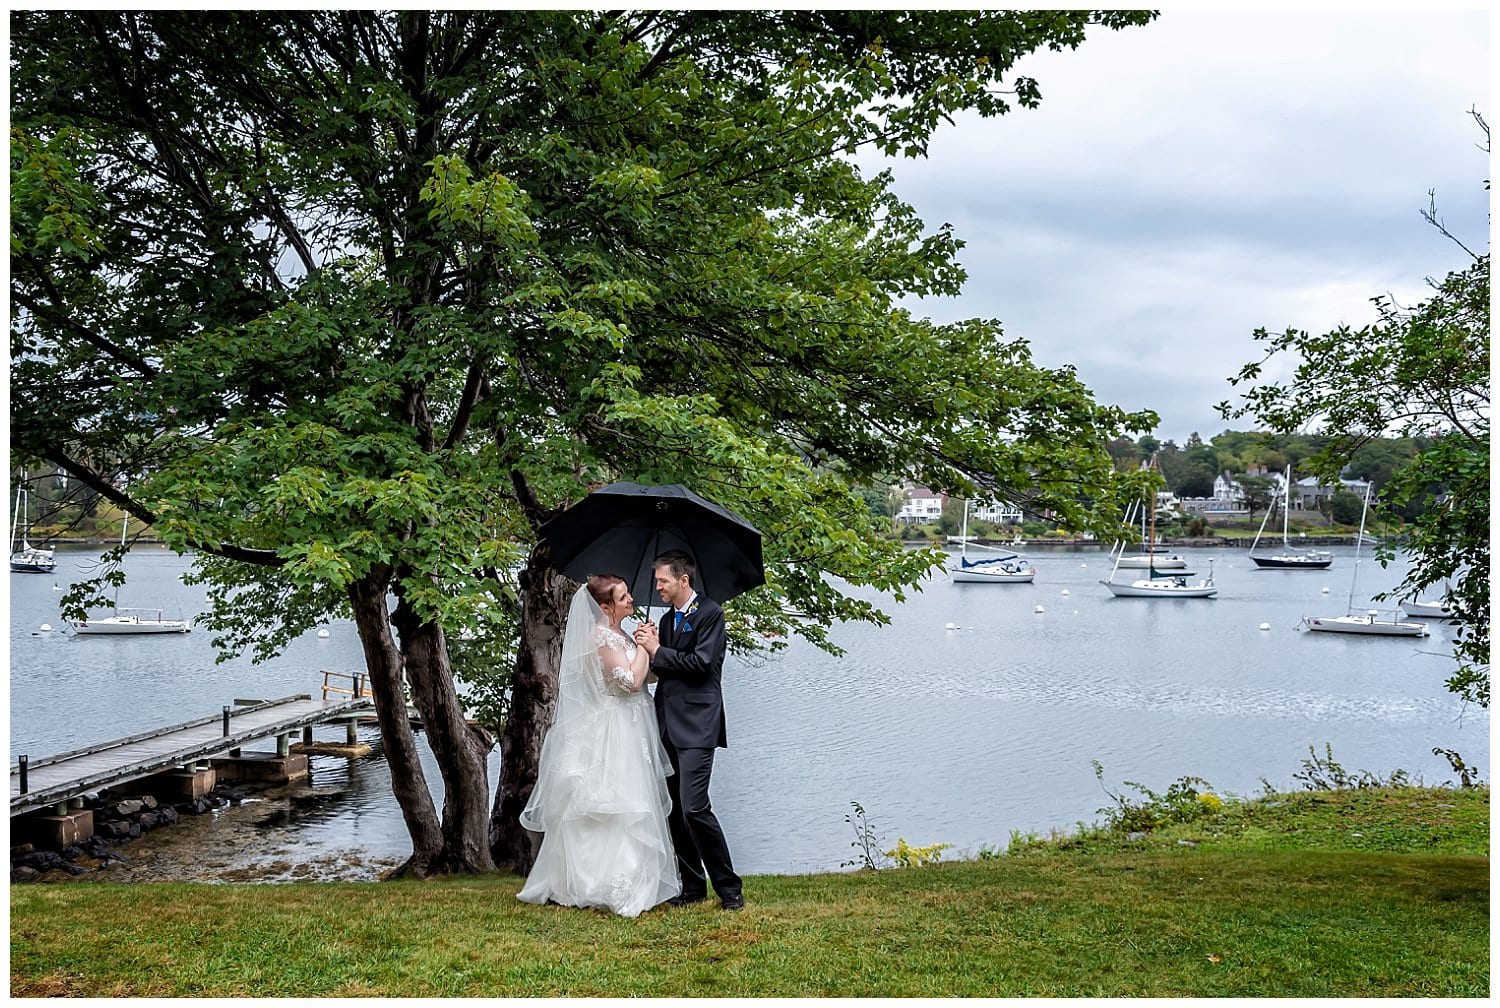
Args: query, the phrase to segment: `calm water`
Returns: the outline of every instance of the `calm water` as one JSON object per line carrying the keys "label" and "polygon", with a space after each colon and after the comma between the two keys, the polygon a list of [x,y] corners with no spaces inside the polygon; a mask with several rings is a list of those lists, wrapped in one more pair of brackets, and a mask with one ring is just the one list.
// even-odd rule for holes
{"label": "calm water", "polygon": [[[1434,747],[1458,750],[1472,766],[1489,767],[1488,713],[1462,704],[1444,689],[1451,631],[1434,621],[1432,637],[1410,641],[1299,632],[1301,616],[1344,614],[1353,567],[1351,547],[1326,572],[1260,572],[1237,550],[1186,553],[1200,573],[1213,556],[1220,597],[1210,600],[1114,599],[1098,582],[1110,565],[1099,550],[1034,550],[1034,585],[955,585],[940,574],[904,604],[886,603],[890,627],[843,627],[834,638],[848,653],[835,659],[800,641],[778,656],[730,660],[724,676],[731,748],[718,753],[713,795],[739,870],[748,873],[831,871],[853,857],[849,802],[859,801],[888,844],[949,842],[960,852],[1004,846],[1011,832],[1069,828],[1108,804],[1089,763],[1098,760],[1113,791],[1130,779],[1160,792],[1184,774],[1205,778],[1221,792],[1255,794],[1264,780],[1289,790],[1311,745],[1322,755],[1326,742],[1344,768],[1386,774],[1399,768],[1434,784],[1454,777]],[[40,632],[42,622],[61,627],[53,576],[12,574],[11,578],[10,753],[36,757],[217,711],[232,699],[320,692],[322,670],[357,671],[362,659],[352,623],[333,623],[327,639],[308,634],[276,661],[256,667],[245,657],[216,666],[208,634],[116,639]],[[409,849],[383,761],[314,758],[312,788],[152,834],[140,844],[154,877],[190,877],[212,868],[244,868],[253,877],[293,877],[316,864],[321,877],[370,877]],[[178,580],[188,562],[164,550],[142,547],[131,554],[121,605],[150,604],[191,615],[203,607],[203,593]],[[1366,558],[1360,565],[1357,611],[1401,575]],[[56,583],[63,588],[95,554],[60,551]],[[342,738],[342,728],[330,726],[319,737]]]}

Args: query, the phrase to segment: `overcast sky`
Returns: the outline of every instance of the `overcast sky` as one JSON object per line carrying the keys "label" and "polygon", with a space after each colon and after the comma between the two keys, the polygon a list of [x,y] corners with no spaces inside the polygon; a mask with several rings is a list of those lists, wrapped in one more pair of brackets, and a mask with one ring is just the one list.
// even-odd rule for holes
{"label": "overcast sky", "polygon": [[1254,429],[1253,420],[1225,421],[1213,406],[1235,396],[1226,379],[1260,355],[1254,329],[1329,331],[1343,321],[1357,327],[1375,320],[1370,298],[1387,293],[1412,301],[1425,298],[1424,280],[1466,265],[1464,253],[1418,216],[1434,189],[1441,218],[1475,252],[1487,251],[1488,163],[1471,107],[1490,121],[1490,15],[1485,11],[1244,11],[1176,10],[1144,27],[1096,32],[1076,51],[1038,54],[1020,66],[1041,85],[1042,105],[989,120],[966,118],[938,133],[926,161],[895,162],[896,190],[933,227],[948,221],[967,245],[960,254],[970,277],[962,298],[911,302],[912,308],[938,321],[997,317],[1010,337],[1025,338],[1043,365],[1073,364],[1099,401],[1160,414],[1156,437],[1182,444],[1194,430],[1207,440],[1225,429]]}

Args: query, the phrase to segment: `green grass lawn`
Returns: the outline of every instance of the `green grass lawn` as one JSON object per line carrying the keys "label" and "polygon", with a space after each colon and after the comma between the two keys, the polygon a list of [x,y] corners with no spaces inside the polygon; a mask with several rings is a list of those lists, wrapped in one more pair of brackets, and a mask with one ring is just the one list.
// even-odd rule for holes
{"label": "green grass lawn", "polygon": [[1489,989],[1488,789],[1384,788],[1271,796],[1131,842],[1101,838],[1028,846],[1022,854],[896,870],[746,879],[747,910],[726,914],[713,903],[622,919],[596,912],[521,904],[514,898],[522,880],[508,876],[413,882],[246,885],[69,883],[11,888],[11,992],[13,996],[1125,996],[1348,997],[1487,996]]}

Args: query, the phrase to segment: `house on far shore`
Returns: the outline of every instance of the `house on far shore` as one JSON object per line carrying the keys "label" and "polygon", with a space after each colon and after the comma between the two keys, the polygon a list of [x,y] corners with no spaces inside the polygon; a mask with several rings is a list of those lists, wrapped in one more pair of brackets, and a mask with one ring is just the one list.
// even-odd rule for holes
{"label": "house on far shore", "polygon": [[936,492],[926,487],[912,486],[906,488],[903,492],[904,499],[895,516],[898,521],[909,523],[936,523],[941,518],[943,505],[947,498],[947,494]]}
{"label": "house on far shore", "polygon": [[1323,501],[1344,489],[1362,498],[1370,485],[1368,481],[1341,478],[1337,486],[1322,485],[1315,477],[1308,477],[1294,481],[1292,489],[1292,508],[1313,511],[1321,510]]}
{"label": "house on far shore", "polygon": [[986,501],[975,504],[972,513],[972,519],[1002,525],[1018,525],[1022,523],[1024,516],[1020,506],[1006,501]]}
{"label": "house on far shore", "polygon": [[[925,487],[909,486],[903,490],[903,501],[895,516],[900,522],[927,524],[939,521],[948,495]],[[1019,525],[1023,519],[1022,509],[1017,505],[1004,501],[980,501],[976,500],[970,513],[971,520],[1004,525]]]}

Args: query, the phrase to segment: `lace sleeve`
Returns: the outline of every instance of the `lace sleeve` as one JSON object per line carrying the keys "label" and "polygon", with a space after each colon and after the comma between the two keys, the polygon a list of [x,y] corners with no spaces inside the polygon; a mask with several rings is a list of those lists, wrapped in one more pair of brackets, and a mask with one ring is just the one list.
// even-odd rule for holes
{"label": "lace sleeve", "polygon": [[627,639],[614,634],[601,627],[598,637],[598,652],[601,662],[601,669],[605,687],[617,692],[633,693],[638,691],[631,666],[635,644]]}

